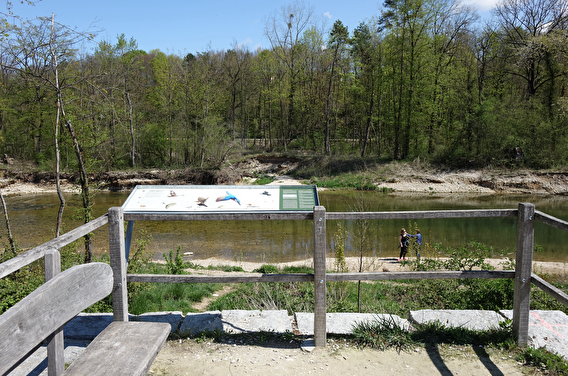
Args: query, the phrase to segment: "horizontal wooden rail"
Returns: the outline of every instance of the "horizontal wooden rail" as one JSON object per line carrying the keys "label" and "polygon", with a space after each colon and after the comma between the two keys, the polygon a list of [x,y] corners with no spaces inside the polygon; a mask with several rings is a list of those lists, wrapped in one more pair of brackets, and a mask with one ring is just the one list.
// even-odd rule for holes
{"label": "horizontal wooden rail", "polygon": [[47,242],[40,245],[5,262],[0,265],[0,279],[31,263],[44,257],[46,252],[54,249],[58,250],[89,233],[108,223],[108,213],[100,217]]}
{"label": "horizontal wooden rail", "polygon": [[261,274],[226,276],[191,275],[158,275],[136,274],[127,274],[127,282],[144,282],[167,283],[241,283],[264,282],[314,282],[314,274]]}
{"label": "horizontal wooden rail", "polygon": [[[410,211],[376,212],[326,212],[326,220],[353,220],[376,219],[417,219],[472,218],[505,217],[516,217],[518,209],[488,209],[486,210],[456,210],[434,211]],[[182,213],[134,213],[124,213],[124,219],[128,221],[188,221],[195,220],[204,221],[227,220],[313,220],[313,213],[300,212],[296,213],[295,212],[253,213],[208,213],[204,214]]]}
{"label": "horizontal wooden rail", "polygon": [[568,222],[559,219],[539,211],[535,211],[535,219],[546,224],[561,230],[568,232]]}
{"label": "horizontal wooden rail", "polygon": [[563,304],[568,307],[568,295],[559,289],[555,287],[551,284],[547,282],[533,273],[531,276],[531,282],[536,286],[559,301]]}
{"label": "horizontal wooden rail", "polygon": [[275,212],[273,213],[208,213],[204,214],[184,213],[124,213],[124,220],[129,221],[194,221],[239,220],[313,220],[313,213],[309,212],[291,212],[287,213],[283,212],[279,213]]}
{"label": "horizontal wooden rail", "polygon": [[458,218],[476,218],[480,217],[484,218],[491,217],[517,217],[518,209],[488,209],[486,210],[455,210],[433,211],[398,211],[388,212],[326,212],[326,220],[344,220],[399,219],[435,219]]}
{"label": "horizontal wooden rail", "polygon": [[[136,274],[127,274],[127,282],[182,283],[241,283],[264,282],[314,282],[314,274],[259,274],[228,276],[186,275],[158,275]],[[429,272],[419,271],[417,272],[375,272],[353,273],[326,273],[326,277],[327,281],[347,281],[370,280],[385,280],[448,279],[462,279],[485,278],[491,279],[506,278],[514,278],[516,272],[512,271],[443,271]]]}
{"label": "horizontal wooden rail", "polygon": [[422,271],[417,271],[415,272],[377,272],[355,273],[330,273],[326,274],[327,281],[344,281],[367,280],[415,280],[426,279],[430,280],[435,279],[464,279],[485,278],[489,279],[510,278],[515,278],[515,271],[434,271],[430,272]]}

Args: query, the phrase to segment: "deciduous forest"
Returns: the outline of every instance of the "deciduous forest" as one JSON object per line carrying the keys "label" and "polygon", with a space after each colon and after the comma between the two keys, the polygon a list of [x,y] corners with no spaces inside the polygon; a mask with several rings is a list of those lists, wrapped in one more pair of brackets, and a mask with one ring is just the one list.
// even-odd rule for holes
{"label": "deciduous forest", "polygon": [[97,37],[57,23],[57,16],[2,26],[0,45],[0,152],[12,158],[36,162],[42,170],[58,168],[86,171],[157,167],[220,167],[233,150],[299,152],[323,155],[356,155],[392,159],[420,159],[460,167],[520,163],[533,168],[557,167],[568,162],[568,0],[501,0],[488,20],[482,23],[474,10],[456,0],[386,0],[381,9],[350,31],[340,21],[324,26],[307,4],[294,3],[268,14],[263,28],[272,48],[252,51],[235,44],[231,49],[202,51],[180,55],[138,50],[135,36],[120,35],[114,41],[97,41]]}

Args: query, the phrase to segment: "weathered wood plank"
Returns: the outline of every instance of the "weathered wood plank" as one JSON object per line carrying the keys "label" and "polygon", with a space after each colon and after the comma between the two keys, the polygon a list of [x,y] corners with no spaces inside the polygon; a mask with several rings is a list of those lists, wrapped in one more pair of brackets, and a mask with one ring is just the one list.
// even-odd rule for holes
{"label": "weathered wood plank", "polygon": [[559,301],[563,304],[568,307],[568,295],[561,290],[552,285],[544,280],[533,273],[531,277],[531,282],[536,286],[553,297],[554,298]]}
{"label": "weathered wood plank", "polygon": [[130,221],[136,221],[140,220],[145,221],[206,221],[231,220],[311,220],[313,217],[313,213],[309,212],[301,212],[281,213],[275,212],[273,213],[208,213],[204,214],[188,213],[125,213],[124,216],[125,220]]}
{"label": "weathered wood plank", "polygon": [[[53,333],[49,338],[47,347],[48,367],[48,375],[61,375],[65,369],[64,352],[64,342],[63,329],[61,328]],[[61,260],[59,250],[47,250],[45,256],[45,281],[51,280],[61,272]]]}
{"label": "weathered wood plank", "polygon": [[512,271],[433,271],[431,272],[421,271],[415,272],[376,272],[354,273],[329,273],[326,275],[327,281],[356,281],[360,280],[364,281],[377,280],[393,280],[442,279],[462,279],[485,278],[489,279],[514,278],[516,272]]}
{"label": "weathered wood plank", "polygon": [[525,346],[528,342],[528,329],[530,309],[530,295],[532,268],[532,262],[534,243],[534,216],[535,208],[533,204],[525,203],[519,203],[517,225],[517,242],[515,272],[514,297],[513,308],[513,331],[520,346]]}
{"label": "weathered wood plank", "polygon": [[568,232],[568,222],[562,220],[547,214],[539,211],[535,211],[535,219],[546,224],[561,230]]}
{"label": "weathered wood plank", "polygon": [[314,258],[314,339],[316,347],[326,347],[326,337],[327,333],[326,326],[326,218],[326,209],[322,206],[318,206],[314,208],[313,230]]}
{"label": "weathered wood plank", "polygon": [[31,263],[44,257],[46,251],[53,249],[59,249],[67,245],[104,225],[108,223],[108,218],[106,214],[96,219],[45,243],[11,259],[1,264],[0,265],[0,279]]}
{"label": "weathered wood plank", "polygon": [[109,245],[110,261],[114,276],[113,289],[113,315],[114,321],[128,321],[127,281],[126,278],[127,262],[125,252],[125,240],[123,210],[121,207],[114,207],[109,209],[108,213],[109,223]]}
{"label": "weathered wood plank", "polygon": [[41,286],[0,316],[0,374],[4,374],[8,370],[25,354],[27,354],[55,331],[84,309],[107,296],[112,290],[112,270],[109,265],[102,263],[93,263],[75,266],[59,274]]}
{"label": "weathered wood plank", "polygon": [[233,276],[229,275],[223,276],[193,275],[160,275],[138,274],[127,274],[127,282],[143,282],[166,283],[243,283],[266,282],[312,282],[314,278],[313,274],[258,274],[254,273],[250,275],[237,275]]}
{"label": "weathered wood plank", "polygon": [[489,209],[485,210],[451,210],[429,211],[404,211],[382,212],[328,212],[325,217],[329,220],[349,220],[366,219],[370,220],[393,219],[433,219],[456,218],[501,217],[514,217],[518,214],[516,209]]}
{"label": "weathered wood plank", "polygon": [[[290,282],[314,282],[314,274],[259,274],[227,276],[187,275],[158,275],[136,274],[127,274],[127,282],[180,283],[223,283]],[[383,280],[414,279],[461,279],[484,278],[492,279],[507,278],[514,278],[515,271],[434,271],[432,272],[376,272],[354,273],[327,273],[325,279],[331,281]]]}
{"label": "weathered wood plank", "polygon": [[171,331],[170,324],[166,323],[136,322],[113,322],[100,334],[95,338],[78,358],[71,364],[64,374],[68,376],[83,375],[95,376],[120,375],[146,375],[151,365]]}
{"label": "weathered wood plank", "polygon": [[[326,216],[328,220],[383,219],[431,219],[454,218],[497,217],[515,217],[517,214],[517,209],[489,209],[485,210],[456,210],[434,211],[365,212],[327,212]],[[205,214],[183,213],[124,213],[124,219],[130,221],[138,220],[153,221],[157,220],[164,221],[173,220],[177,221],[198,220],[205,221],[214,220],[309,220],[313,219],[313,213],[299,212],[301,213],[278,213],[209,213]]]}

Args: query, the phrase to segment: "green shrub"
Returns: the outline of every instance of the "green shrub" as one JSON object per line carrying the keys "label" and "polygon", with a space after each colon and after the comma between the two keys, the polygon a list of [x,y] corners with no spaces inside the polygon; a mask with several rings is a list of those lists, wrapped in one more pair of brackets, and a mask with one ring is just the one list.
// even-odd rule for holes
{"label": "green shrub", "polygon": [[163,255],[166,261],[166,267],[169,274],[178,275],[184,273],[184,263],[182,255],[180,255],[181,250],[181,246],[178,246],[175,257],[173,255],[173,250],[170,250],[168,255],[165,254]]}
{"label": "green shrub", "polygon": [[280,273],[280,271],[277,266],[271,265],[262,265],[261,267],[254,270],[252,271],[256,273],[269,274],[276,274]]}
{"label": "green shrub", "polygon": [[275,179],[275,176],[261,175],[257,177],[257,178],[253,183],[253,185],[264,185],[272,183]]}
{"label": "green shrub", "polygon": [[37,271],[40,269],[33,266],[27,266],[1,279],[0,280],[0,314],[3,313],[32,292],[44,283],[44,277],[42,273]]}

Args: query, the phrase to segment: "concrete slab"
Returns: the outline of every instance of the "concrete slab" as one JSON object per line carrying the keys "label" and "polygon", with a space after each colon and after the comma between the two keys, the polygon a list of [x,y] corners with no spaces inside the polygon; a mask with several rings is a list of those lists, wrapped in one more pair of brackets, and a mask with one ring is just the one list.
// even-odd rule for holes
{"label": "concrete slab", "polygon": [[69,339],[80,340],[92,340],[108,326],[113,322],[113,313],[81,313],[75,317],[64,326],[64,337]]}
{"label": "concrete slab", "polygon": [[139,315],[131,315],[129,318],[130,321],[153,322],[162,322],[169,323],[171,327],[171,333],[176,333],[184,319],[183,313],[180,311],[174,311],[170,312],[162,312],[146,313]]}
{"label": "concrete slab", "polygon": [[234,334],[265,331],[266,332],[281,333],[292,332],[292,326],[286,310],[265,310],[261,311],[257,310],[228,310],[222,312],[223,331],[227,333]]}
{"label": "concrete slab", "polygon": [[500,314],[494,311],[474,310],[428,310],[410,311],[409,318],[412,323],[423,324],[439,321],[444,326],[450,328],[462,327],[473,330],[488,330],[492,328],[499,328],[500,323],[506,320]]}
{"label": "concrete slab", "polygon": [[229,334],[235,334],[266,331],[267,332],[281,333],[292,332],[292,328],[291,321],[285,310],[227,310],[225,311],[214,311],[202,313],[188,313],[179,328],[179,334],[183,337],[206,331],[215,331],[219,330]]}
{"label": "concrete slab", "polygon": [[180,336],[185,337],[194,335],[198,333],[209,331],[219,331],[223,330],[222,316],[221,311],[209,311],[211,312],[199,313],[188,313],[185,317],[180,326],[178,332]]}
{"label": "concrete slab", "polygon": [[[393,320],[400,327],[409,329],[410,325],[408,320],[402,319],[399,316],[386,314],[356,313],[326,313],[326,332],[330,334],[352,334],[355,326],[360,323],[367,322],[372,322],[384,320]],[[300,335],[314,335],[314,313],[296,313],[295,318]]]}
{"label": "concrete slab", "polygon": [[[568,316],[561,311],[551,310],[552,311],[531,310],[529,317],[528,339],[530,347],[539,348],[544,347],[549,351],[558,354],[568,361]],[[502,310],[501,312],[506,318],[513,320],[513,310]]]}

